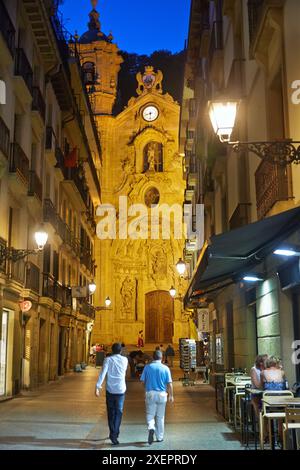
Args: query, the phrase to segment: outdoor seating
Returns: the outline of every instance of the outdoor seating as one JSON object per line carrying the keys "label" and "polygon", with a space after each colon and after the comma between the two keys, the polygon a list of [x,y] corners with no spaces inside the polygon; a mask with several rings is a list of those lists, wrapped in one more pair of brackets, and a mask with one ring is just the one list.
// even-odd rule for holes
{"label": "outdoor seating", "polygon": [[[300,430],[300,408],[287,407],[285,411],[285,422],[283,425],[283,449],[286,450],[287,448],[287,437],[290,430],[291,430],[295,431]],[[296,445],[297,447],[297,442]]]}

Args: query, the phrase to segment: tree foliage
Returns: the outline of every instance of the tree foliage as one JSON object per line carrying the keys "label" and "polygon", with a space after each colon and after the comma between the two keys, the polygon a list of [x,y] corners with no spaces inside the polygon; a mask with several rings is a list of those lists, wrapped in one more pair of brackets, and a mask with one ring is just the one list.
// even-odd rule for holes
{"label": "tree foliage", "polygon": [[163,92],[168,93],[177,101],[181,104],[182,94],[184,69],[185,51],[174,54],[167,50],[159,50],[153,52],[150,56],[133,53],[122,51],[121,54],[124,61],[121,66],[118,84],[118,96],[116,104],[114,108],[114,114],[120,113],[125,107],[132,96],[137,96],[136,92],[137,86],[136,75],[139,71],[143,73],[146,65],[152,65],[155,70],[161,70],[164,76],[163,83]]}

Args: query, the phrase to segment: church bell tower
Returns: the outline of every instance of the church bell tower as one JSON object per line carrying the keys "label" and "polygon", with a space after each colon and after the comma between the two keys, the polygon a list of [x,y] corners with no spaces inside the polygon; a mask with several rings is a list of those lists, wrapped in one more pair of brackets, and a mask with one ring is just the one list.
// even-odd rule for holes
{"label": "church bell tower", "polygon": [[92,0],[92,10],[89,15],[88,30],[79,39],[80,54],[84,75],[84,80],[88,90],[94,114],[97,115],[111,115],[117,95],[118,73],[123,60],[120,54],[117,45],[113,43],[113,37],[111,33],[107,36],[101,31],[100,14],[96,9],[99,0]]}

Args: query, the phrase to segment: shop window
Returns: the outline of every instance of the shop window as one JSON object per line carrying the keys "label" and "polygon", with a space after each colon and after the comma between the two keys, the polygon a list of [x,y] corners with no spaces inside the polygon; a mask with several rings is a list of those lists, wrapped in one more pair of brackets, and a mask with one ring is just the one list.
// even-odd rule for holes
{"label": "shop window", "polygon": [[6,393],[6,384],[7,362],[7,349],[8,327],[8,312],[4,310],[2,313],[1,337],[0,346],[0,396],[4,396]]}

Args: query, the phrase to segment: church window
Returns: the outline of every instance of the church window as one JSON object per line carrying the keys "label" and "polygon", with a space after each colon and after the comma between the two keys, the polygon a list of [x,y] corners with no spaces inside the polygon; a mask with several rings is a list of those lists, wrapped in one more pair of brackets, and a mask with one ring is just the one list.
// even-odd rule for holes
{"label": "church window", "polygon": [[160,172],[164,172],[163,165],[163,146],[160,142],[151,141],[145,146],[143,156],[143,172],[149,171]]}
{"label": "church window", "polygon": [[87,85],[92,85],[94,84],[96,80],[96,76],[95,65],[93,62],[85,62],[83,65],[83,72],[84,84]]}

